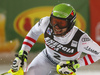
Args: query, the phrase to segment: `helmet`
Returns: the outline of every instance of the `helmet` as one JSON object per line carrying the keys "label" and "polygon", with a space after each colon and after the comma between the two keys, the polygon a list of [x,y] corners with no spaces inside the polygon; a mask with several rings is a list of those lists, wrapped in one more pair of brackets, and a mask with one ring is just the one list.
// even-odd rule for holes
{"label": "helmet", "polygon": [[[64,35],[72,29],[75,24],[76,18],[76,14],[75,10],[70,4],[62,3],[60,4],[59,4],[54,7],[50,17],[50,25],[53,27],[57,25],[60,29],[67,28],[66,32],[62,34]],[[56,22],[58,19],[59,23]],[[62,20],[63,23],[59,22]]]}

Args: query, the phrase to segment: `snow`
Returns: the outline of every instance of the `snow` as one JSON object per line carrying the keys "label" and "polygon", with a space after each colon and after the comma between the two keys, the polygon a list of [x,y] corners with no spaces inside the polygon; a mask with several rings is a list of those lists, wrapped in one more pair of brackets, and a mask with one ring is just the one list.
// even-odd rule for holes
{"label": "snow", "polygon": [[[76,73],[76,75],[100,75],[100,64],[92,64],[94,65],[89,66],[91,65],[83,67],[78,69]],[[6,72],[10,69],[11,66],[6,64],[0,64],[0,74]],[[12,74],[8,74],[6,75],[10,75]]]}

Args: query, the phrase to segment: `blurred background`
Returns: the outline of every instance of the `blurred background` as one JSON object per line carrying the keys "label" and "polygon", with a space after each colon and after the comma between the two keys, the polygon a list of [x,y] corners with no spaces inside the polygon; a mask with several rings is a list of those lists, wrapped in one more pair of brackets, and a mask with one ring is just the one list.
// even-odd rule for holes
{"label": "blurred background", "polygon": [[[72,5],[75,9],[77,13],[76,26],[78,27],[90,35],[90,36],[94,41],[100,45],[100,10],[100,0],[0,0],[0,73],[1,73],[5,72],[9,70],[12,63],[15,57],[14,55],[20,50],[22,43],[26,35],[31,28],[37,22],[43,17],[48,16],[50,16],[51,13],[53,8],[56,4],[63,3],[68,3]],[[77,75],[83,75],[83,74],[87,75],[91,74],[92,75],[96,74],[100,74],[99,69],[100,71],[100,61],[98,61],[92,65],[87,66],[79,69],[79,70],[77,73]],[[38,39],[38,40],[32,48],[30,53],[28,57],[28,65],[32,60],[44,47],[44,44],[43,33]]]}

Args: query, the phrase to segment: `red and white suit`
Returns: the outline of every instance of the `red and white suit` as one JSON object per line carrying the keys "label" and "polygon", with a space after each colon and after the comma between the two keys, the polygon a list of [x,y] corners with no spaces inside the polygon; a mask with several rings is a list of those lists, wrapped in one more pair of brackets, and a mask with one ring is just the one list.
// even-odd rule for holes
{"label": "red and white suit", "polygon": [[[65,60],[73,60],[78,59],[78,61],[80,65],[81,66],[85,66],[93,63],[100,59],[100,46],[93,41],[88,35],[88,34],[79,29],[75,26],[64,36],[62,37],[57,37],[54,35],[53,34],[53,30],[49,23],[50,23],[50,17],[46,17],[42,18],[36,25],[34,25],[27,35],[23,42],[21,49],[21,50],[30,51],[32,46],[35,44],[38,38],[43,32],[44,36],[44,39],[42,40],[45,40],[45,49],[42,50],[44,51],[42,51],[35,57],[26,70],[27,74],[25,75],[48,75],[50,71],[52,71],[60,61]],[[83,57],[81,59],[80,57],[82,53],[83,53],[87,54]]]}

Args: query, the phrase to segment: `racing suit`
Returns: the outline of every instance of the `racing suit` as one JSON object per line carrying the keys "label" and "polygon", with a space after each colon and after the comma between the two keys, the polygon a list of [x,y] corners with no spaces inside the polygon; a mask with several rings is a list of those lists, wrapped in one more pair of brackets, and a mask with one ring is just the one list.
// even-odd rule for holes
{"label": "racing suit", "polygon": [[[30,51],[32,46],[35,44],[38,38],[42,33],[44,34],[45,48],[46,49],[44,49],[37,55],[26,69],[25,72],[27,72],[26,75],[48,75],[50,71],[52,71],[60,61],[65,60],[73,60],[78,59],[78,61],[80,65],[81,66],[85,66],[93,63],[100,59],[100,49],[99,45],[92,40],[88,35],[88,34],[81,30],[75,26],[67,33],[66,34],[66,35],[59,37],[55,36],[53,32],[52,26],[50,24],[50,17],[45,17],[43,18],[39,21],[39,22],[35,24],[26,36],[24,40],[22,45],[21,50]],[[82,53],[83,53],[87,54],[85,56],[80,58],[80,57]]]}

